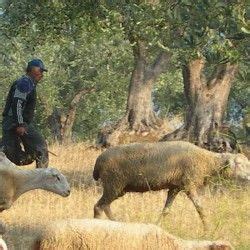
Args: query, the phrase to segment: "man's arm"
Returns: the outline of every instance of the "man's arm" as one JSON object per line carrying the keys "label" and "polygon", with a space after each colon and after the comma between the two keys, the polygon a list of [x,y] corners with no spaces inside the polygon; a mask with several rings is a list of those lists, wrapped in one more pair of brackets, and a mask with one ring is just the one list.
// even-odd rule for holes
{"label": "man's arm", "polygon": [[31,88],[29,80],[25,78],[21,78],[17,83],[13,98],[12,111],[15,122],[17,126],[17,130],[16,130],[19,135],[23,135],[25,133],[26,129],[25,130],[26,125],[23,118],[23,109],[27,100],[27,97],[30,92],[31,92]]}

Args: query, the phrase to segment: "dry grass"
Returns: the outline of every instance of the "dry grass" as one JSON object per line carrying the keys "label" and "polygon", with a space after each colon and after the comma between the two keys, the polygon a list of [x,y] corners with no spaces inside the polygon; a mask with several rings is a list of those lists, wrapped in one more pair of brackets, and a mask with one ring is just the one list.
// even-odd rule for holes
{"label": "dry grass", "polygon": [[[66,199],[44,191],[34,191],[26,194],[19,198],[11,209],[3,212],[0,218],[8,225],[8,231],[4,237],[10,249],[30,249],[42,226],[52,220],[70,218],[93,218],[93,206],[101,195],[102,190],[92,179],[92,171],[96,157],[102,152],[89,148],[84,144],[78,144],[67,147],[51,146],[50,150],[58,155],[58,157],[51,156],[51,165],[56,167],[66,174],[70,181],[72,188],[72,194]],[[203,197],[204,204],[206,208],[206,212],[210,222],[210,227],[209,232],[204,235],[201,223],[198,216],[189,200],[182,193],[178,196],[171,209],[170,213],[162,223],[161,227],[176,235],[188,239],[208,239],[215,240],[217,239],[228,240],[238,249],[250,249],[250,227],[249,223],[250,213],[250,206],[249,189],[235,189],[232,187],[230,191],[226,191],[222,196],[218,194],[213,196],[209,193]],[[166,197],[166,192],[162,191],[142,194],[128,194],[116,201],[112,205],[112,209],[118,220],[130,222],[138,222],[155,223],[162,208]]]}

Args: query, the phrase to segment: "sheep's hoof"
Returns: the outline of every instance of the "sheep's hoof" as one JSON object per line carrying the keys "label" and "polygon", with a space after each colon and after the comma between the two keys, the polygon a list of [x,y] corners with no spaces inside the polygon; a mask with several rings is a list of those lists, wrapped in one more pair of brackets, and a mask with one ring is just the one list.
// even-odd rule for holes
{"label": "sheep's hoof", "polygon": [[103,211],[102,209],[96,206],[94,208],[94,218],[96,219],[100,219]]}

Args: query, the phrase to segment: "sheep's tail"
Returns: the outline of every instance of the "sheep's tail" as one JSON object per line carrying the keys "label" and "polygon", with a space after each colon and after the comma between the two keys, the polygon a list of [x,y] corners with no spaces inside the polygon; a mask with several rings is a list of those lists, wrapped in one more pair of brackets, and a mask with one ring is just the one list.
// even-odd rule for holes
{"label": "sheep's tail", "polygon": [[97,159],[94,167],[93,173],[93,177],[95,181],[96,181],[101,178],[102,169],[103,169],[106,164],[105,162],[106,162],[104,158],[103,158],[101,154]]}
{"label": "sheep's tail", "polygon": [[99,169],[96,168],[96,165],[93,172],[93,177],[96,182],[100,177],[99,173]]}
{"label": "sheep's tail", "polygon": [[98,157],[95,164],[93,172],[93,177],[96,182],[100,177],[100,174],[101,162],[99,157]]}

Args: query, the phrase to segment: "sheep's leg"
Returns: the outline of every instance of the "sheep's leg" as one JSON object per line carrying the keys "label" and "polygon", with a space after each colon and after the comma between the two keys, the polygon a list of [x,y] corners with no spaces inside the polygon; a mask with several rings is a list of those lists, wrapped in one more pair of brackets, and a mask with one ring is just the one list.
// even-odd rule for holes
{"label": "sheep's leg", "polygon": [[168,192],[167,198],[162,212],[162,215],[165,216],[168,214],[169,210],[169,209],[171,206],[175,198],[179,192],[181,190],[177,189],[170,189]]}
{"label": "sheep's leg", "polygon": [[115,220],[115,219],[111,210],[110,205],[110,204],[104,206],[104,211],[107,217],[111,220]]}
{"label": "sheep's leg", "polygon": [[103,194],[99,201],[95,204],[94,209],[94,218],[99,218],[97,219],[101,218],[101,216],[104,210],[104,207],[103,207],[105,203],[105,198]]}
{"label": "sheep's leg", "polygon": [[111,210],[110,207],[110,205],[114,200],[123,195],[123,194],[121,191],[120,193],[118,188],[111,187],[107,188],[104,187],[103,194],[99,201],[98,201],[94,207],[94,218],[101,218],[101,216],[103,212],[104,211],[107,217],[111,220],[115,220]]}
{"label": "sheep's leg", "polygon": [[101,216],[103,212],[104,211],[107,217],[111,220],[115,220],[110,208],[110,203],[111,205],[112,201],[116,199],[117,197],[112,200],[107,200],[103,195],[101,198],[94,207],[94,218],[101,218]]}
{"label": "sheep's leg", "polygon": [[193,203],[200,217],[204,227],[204,230],[207,231],[208,229],[206,220],[203,208],[201,204],[201,202],[198,195],[196,190],[192,190],[192,191],[187,192],[187,194],[190,199]]}
{"label": "sheep's leg", "polygon": [[157,224],[159,224],[159,223],[163,217],[164,217],[168,214],[169,210],[169,209],[171,206],[176,196],[179,192],[181,190],[177,189],[170,189],[168,192],[167,198],[163,209],[157,221]]}

